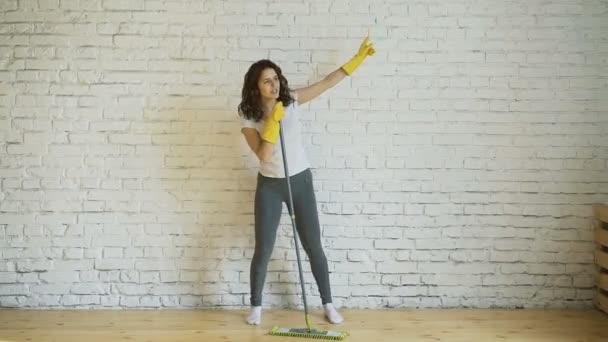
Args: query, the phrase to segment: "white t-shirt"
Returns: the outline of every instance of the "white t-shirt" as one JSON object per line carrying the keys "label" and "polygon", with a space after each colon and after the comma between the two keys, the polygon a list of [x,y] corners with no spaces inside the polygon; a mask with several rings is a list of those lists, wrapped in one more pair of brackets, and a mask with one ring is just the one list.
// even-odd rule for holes
{"label": "white t-shirt", "polygon": [[[301,125],[299,121],[299,107],[295,98],[294,102],[285,108],[285,114],[282,121],[283,132],[285,143],[289,175],[291,176],[301,172],[310,167],[302,142],[301,129]],[[260,172],[263,176],[275,178],[285,178],[281,148],[280,137],[274,146],[272,156],[268,162],[260,162]],[[264,126],[265,120],[263,119],[258,122],[241,118],[243,127],[254,128],[260,133]]]}

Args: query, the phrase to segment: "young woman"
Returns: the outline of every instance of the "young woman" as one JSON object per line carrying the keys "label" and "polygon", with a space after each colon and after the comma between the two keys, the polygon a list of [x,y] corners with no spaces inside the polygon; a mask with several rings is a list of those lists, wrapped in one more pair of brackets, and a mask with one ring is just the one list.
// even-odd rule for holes
{"label": "young woman", "polygon": [[353,73],[364,60],[376,52],[368,36],[361,45],[356,55],[341,67],[331,73],[321,80],[309,86],[294,90],[289,89],[288,82],[277,65],[269,60],[261,60],[253,64],[245,75],[242,91],[242,101],[238,108],[243,124],[242,132],[248,144],[260,161],[260,169],[258,174],[254,208],[255,224],[255,250],[250,269],[251,302],[252,310],[246,321],[250,324],[261,324],[262,292],[264,285],[268,263],[272,252],[282,211],[282,202],[288,203],[287,190],[280,143],[276,143],[279,137],[279,121],[282,121],[292,193],[296,226],[301,243],[310,260],[311,269],[319,290],[326,318],[332,323],[339,324],[344,320],[333,306],[331,294],[327,261],[321,245],[319,220],[313,186],[312,175],[302,142],[298,111],[299,106],[315,98]]}

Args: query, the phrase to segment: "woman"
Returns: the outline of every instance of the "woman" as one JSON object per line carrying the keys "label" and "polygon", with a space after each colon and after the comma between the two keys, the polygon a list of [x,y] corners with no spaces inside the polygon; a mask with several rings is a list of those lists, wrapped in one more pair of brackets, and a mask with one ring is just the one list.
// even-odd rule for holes
{"label": "woman", "polygon": [[269,60],[261,60],[253,64],[245,75],[241,102],[238,108],[243,124],[242,132],[248,144],[260,161],[260,169],[258,174],[254,208],[255,224],[255,250],[250,269],[251,303],[251,314],[246,318],[247,323],[256,325],[261,323],[262,292],[268,264],[274,245],[278,226],[282,211],[282,202],[288,203],[287,190],[282,158],[281,147],[277,142],[279,135],[279,121],[282,121],[296,221],[296,227],[303,247],[309,258],[312,272],[318,287],[326,317],[331,323],[338,324],[344,320],[333,306],[331,294],[327,261],[321,245],[320,236],[320,229],[310,167],[301,140],[301,129],[298,114],[299,106],[317,97],[355,71],[365,58],[376,52],[368,36],[361,45],[357,54],[340,68],[331,73],[323,79],[307,87],[294,90],[290,90],[286,79],[277,65]]}

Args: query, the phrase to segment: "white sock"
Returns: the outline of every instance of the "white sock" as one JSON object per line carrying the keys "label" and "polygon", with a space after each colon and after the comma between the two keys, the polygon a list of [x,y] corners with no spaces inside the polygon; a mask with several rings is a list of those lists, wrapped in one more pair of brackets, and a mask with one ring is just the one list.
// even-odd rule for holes
{"label": "white sock", "polygon": [[251,325],[258,325],[261,323],[262,311],[262,307],[260,306],[252,306],[251,311],[249,315],[246,320],[247,323]]}
{"label": "white sock", "polygon": [[339,324],[343,322],[343,318],[337,311],[334,307],[332,303],[328,303],[324,305],[324,307],[325,315],[330,322],[334,324]]}

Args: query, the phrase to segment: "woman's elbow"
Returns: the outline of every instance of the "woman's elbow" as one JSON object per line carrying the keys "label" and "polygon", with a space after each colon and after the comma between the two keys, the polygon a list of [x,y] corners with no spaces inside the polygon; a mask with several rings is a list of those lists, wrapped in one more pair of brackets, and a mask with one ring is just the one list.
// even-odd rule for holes
{"label": "woman's elbow", "polygon": [[260,161],[263,162],[269,162],[271,159],[272,155],[271,151],[265,150],[267,149],[263,149],[259,151],[258,151],[257,155]]}

